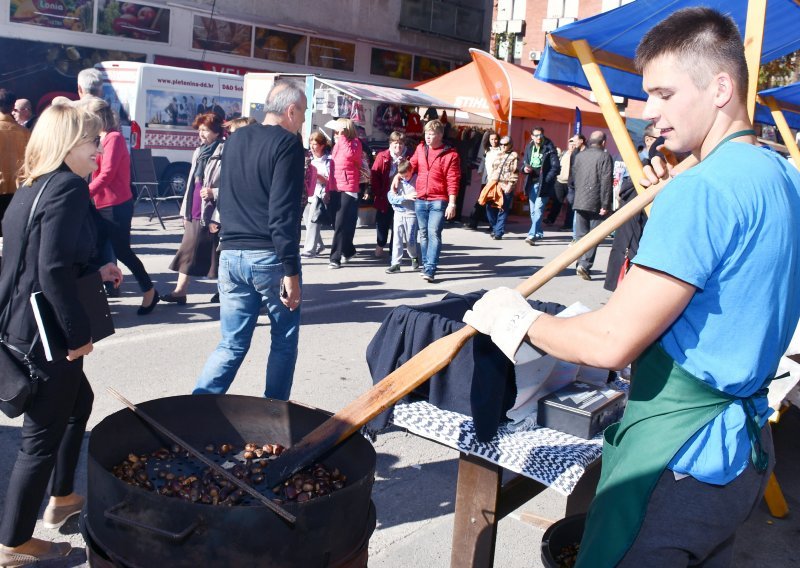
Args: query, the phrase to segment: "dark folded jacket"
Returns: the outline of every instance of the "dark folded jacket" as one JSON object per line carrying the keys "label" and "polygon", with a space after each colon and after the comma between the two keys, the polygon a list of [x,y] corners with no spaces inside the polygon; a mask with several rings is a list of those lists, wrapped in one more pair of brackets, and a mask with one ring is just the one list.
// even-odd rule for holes
{"label": "dark folded jacket", "polygon": [[[487,442],[495,435],[500,424],[506,420],[506,413],[514,404],[516,393],[514,366],[491,341],[487,335],[477,334],[465,344],[450,364],[415,390],[411,396],[425,399],[441,409],[462,413],[473,418],[478,441]],[[367,361],[373,381],[377,383],[434,341],[463,327],[462,316],[486,291],[481,291],[465,295],[449,294],[441,301],[414,307],[400,306],[388,315],[367,347]],[[366,427],[367,432],[373,435],[387,427],[393,410],[389,409],[371,421]],[[561,304],[533,302],[534,308],[553,314],[565,309]]]}

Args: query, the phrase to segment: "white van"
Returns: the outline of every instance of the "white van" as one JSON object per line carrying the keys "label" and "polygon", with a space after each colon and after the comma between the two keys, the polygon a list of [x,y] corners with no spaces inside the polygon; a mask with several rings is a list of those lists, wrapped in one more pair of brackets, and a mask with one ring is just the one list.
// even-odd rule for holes
{"label": "white van", "polygon": [[170,184],[181,195],[189,172],[192,153],[199,144],[198,133],[192,127],[195,116],[205,112],[215,112],[225,121],[242,115],[243,78],[237,75],[126,61],[107,61],[95,65],[104,75],[103,97],[119,115],[123,131],[132,149],[151,149],[160,182],[160,192],[166,191]]}

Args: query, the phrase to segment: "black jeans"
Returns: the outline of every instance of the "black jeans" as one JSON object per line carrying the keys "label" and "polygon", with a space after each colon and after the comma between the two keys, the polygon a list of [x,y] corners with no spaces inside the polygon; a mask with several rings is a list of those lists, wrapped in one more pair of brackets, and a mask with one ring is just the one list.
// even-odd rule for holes
{"label": "black jeans", "polygon": [[[575,239],[579,240],[588,233],[599,225],[603,220],[599,213],[576,210],[574,233],[575,231]],[[595,246],[589,250],[578,260],[577,265],[581,266],[588,271],[592,268],[595,258],[597,247]]]}
{"label": "black jeans", "polygon": [[390,232],[392,228],[394,212],[390,204],[387,211],[385,212],[376,211],[376,242],[377,246],[385,248],[390,242]]}
{"label": "black jeans", "polygon": [[352,257],[357,252],[353,243],[358,217],[358,199],[343,192],[334,191],[330,193],[329,211],[334,218],[334,233],[331,246],[330,261],[339,264],[343,257]]}
{"label": "black jeans", "polygon": [[21,431],[21,447],[9,479],[0,526],[0,543],[7,546],[19,546],[32,537],[39,510],[46,491],[52,496],[66,496],[74,491],[74,478],[86,426],[93,403],[93,392],[82,370],[82,358],[76,361],[47,362],[40,345],[35,351],[37,364],[45,378],[39,382],[38,391],[29,409],[25,414]]}
{"label": "black jeans", "polygon": [[131,223],[134,207],[133,199],[119,205],[99,209],[98,212],[104,224],[115,255],[132,273],[143,293],[148,291],[154,286],[149,275],[140,260],[132,250],[130,244]]}
{"label": "black jeans", "polygon": [[[10,194],[0,194],[0,222],[1,222],[4,215],[12,199],[14,194],[12,193]],[[2,237],[2,223],[0,223],[0,232],[0,237]]]}

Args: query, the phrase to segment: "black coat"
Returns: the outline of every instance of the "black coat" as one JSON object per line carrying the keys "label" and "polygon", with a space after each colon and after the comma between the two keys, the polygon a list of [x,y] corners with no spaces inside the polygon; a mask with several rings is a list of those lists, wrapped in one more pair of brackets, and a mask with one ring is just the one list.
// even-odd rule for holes
{"label": "black coat", "polygon": [[97,238],[97,231],[87,183],[63,165],[54,175],[40,198],[33,220],[18,286],[12,291],[13,280],[22,252],[22,240],[33,200],[44,182],[51,174],[42,175],[32,186],[22,186],[16,191],[2,222],[4,240],[2,269],[0,273],[0,305],[4,308],[11,302],[7,329],[9,341],[17,347],[29,347],[35,335],[36,325],[29,301],[30,293],[41,290],[54,309],[70,349],[81,347],[90,341],[89,320],[77,296],[76,279],[95,268],[91,263]]}
{"label": "black coat", "polygon": [[[642,211],[618,228],[615,232],[609,257],[604,288],[613,292],[617,286],[620,271],[624,264],[626,255],[631,262],[636,255],[640,239],[647,220],[646,214]],[[635,188],[630,177],[625,177],[622,182],[620,188],[620,208],[637,196]]]}
{"label": "black coat", "polygon": [[[488,335],[478,334],[465,344],[449,365],[415,390],[412,394],[426,399],[437,407],[473,417],[477,440],[485,442],[491,440],[516,398],[516,379],[513,365],[492,342]],[[413,307],[401,306],[393,310],[386,318],[368,346],[366,356],[373,382],[377,383],[434,341],[463,327],[462,317],[483,294],[484,290],[466,295],[447,294],[441,301]],[[386,427],[391,414],[389,409],[367,424],[367,431],[373,435]],[[554,315],[565,308],[561,304],[533,302],[535,308]]]}
{"label": "black coat", "polygon": [[[525,194],[530,197],[531,189],[534,183],[540,181],[538,192],[536,196],[549,198],[555,196],[555,182],[560,170],[560,165],[556,148],[550,139],[543,137],[542,142],[542,164],[540,169],[526,175],[524,187]],[[524,172],[524,167],[530,163],[533,145],[533,140],[527,144],[522,162],[518,165],[520,172]]]}

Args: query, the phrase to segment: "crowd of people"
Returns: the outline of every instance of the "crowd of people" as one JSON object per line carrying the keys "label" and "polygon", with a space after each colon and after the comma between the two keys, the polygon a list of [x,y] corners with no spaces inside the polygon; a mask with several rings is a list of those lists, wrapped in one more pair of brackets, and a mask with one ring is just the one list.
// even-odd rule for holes
{"label": "crowd of people", "polygon": [[[389,134],[389,145],[370,165],[352,119],[336,119],[332,149],[321,131],[312,134],[306,151],[299,135],[309,105],[303,90],[290,82],[276,82],[266,97],[264,123],[241,119],[226,123],[213,111],[198,114],[193,122],[201,143],[194,154],[180,212],[185,232],[170,268],[178,274],[174,290],[161,296],[131,245],[132,195],[130,187],[130,158],[113,112],[100,97],[100,73],[89,68],[78,77],[79,102],[57,99],[36,117],[29,103],[0,88],[0,210],[4,243],[0,290],[0,340],[35,363],[39,390],[24,412],[21,448],[11,473],[0,525],[0,566],[14,566],[66,556],[71,546],[33,538],[39,507],[47,495],[43,526],[55,529],[81,510],[85,499],[74,491],[75,470],[94,396],[82,360],[93,351],[91,332],[76,289],[79,277],[97,271],[112,295],[123,279],[116,260],[128,267],[144,295],[136,313],[146,317],[161,302],[186,304],[189,278],[218,278],[221,338],[197,379],[193,394],[226,394],[247,354],[263,305],[270,322],[270,348],[265,374],[264,397],[289,400],[298,353],[302,291],[302,259],[319,256],[325,249],[320,228],[327,222],[334,226],[327,266],[336,270],[354,261],[359,203],[368,182],[376,211],[376,257],[390,247],[387,274],[400,273],[405,254],[427,283],[437,281],[445,222],[457,219],[465,172],[462,154],[446,138],[447,123],[433,118],[423,125],[423,140],[412,150],[400,131]],[[630,400],[622,423],[607,430],[602,477],[578,558],[579,565],[662,566],[730,563],[734,533],[763,491],[774,461],[764,389],[800,318],[800,301],[785,298],[800,273],[800,239],[786,210],[800,210],[800,175],[784,160],[757,147],[743,96],[747,75],[740,35],[730,19],[710,9],[679,10],[647,34],[636,52],[648,99],[642,160],[647,164],[645,186],[671,177],[657,150],[661,144],[674,153],[692,153],[699,162],[692,174],[676,178],[658,197],[652,218],[635,217],[615,236],[606,287],[617,290],[602,309],[572,318],[555,318],[533,309],[516,290],[495,289],[479,300],[463,320],[487,336],[513,361],[526,342],[565,361],[615,370],[637,361]],[[563,213],[563,225],[579,240],[613,210],[613,164],[603,131],[574,135],[562,154],[537,125],[519,158],[510,137],[487,131],[477,160],[483,187],[469,225],[487,220],[491,239],[502,240],[519,184],[530,208],[530,228],[524,242],[534,246]],[[39,290],[53,306],[68,347],[66,360],[47,361],[27,298]],[[576,262],[576,275],[590,280],[597,249],[590,249]],[[633,181],[622,179],[620,201],[632,199]],[[778,252],[789,266],[761,262]],[[731,171],[727,163],[750,163],[748,170]],[[688,58],[702,62],[690,71],[683,60]],[[307,233],[301,253],[301,218]],[[754,230],[769,223],[770,232]]]}

